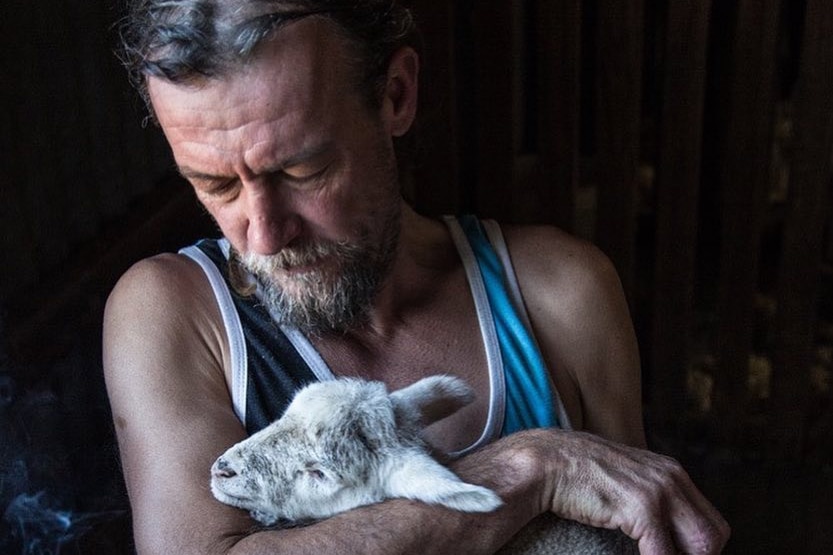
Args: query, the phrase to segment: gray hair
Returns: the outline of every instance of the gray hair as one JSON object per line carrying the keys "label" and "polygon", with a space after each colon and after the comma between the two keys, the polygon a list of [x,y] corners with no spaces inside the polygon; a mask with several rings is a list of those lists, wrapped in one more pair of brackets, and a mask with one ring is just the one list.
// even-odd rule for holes
{"label": "gray hair", "polygon": [[133,83],[149,107],[146,79],[149,75],[177,83],[183,83],[202,78],[223,77],[250,57],[258,45],[283,27],[295,21],[312,16],[324,17],[333,22],[353,49],[349,57],[358,61],[357,85],[371,107],[379,106],[389,62],[393,53],[406,44],[420,51],[419,35],[411,13],[396,0],[130,0],[129,13],[122,23],[120,57],[130,74]]}

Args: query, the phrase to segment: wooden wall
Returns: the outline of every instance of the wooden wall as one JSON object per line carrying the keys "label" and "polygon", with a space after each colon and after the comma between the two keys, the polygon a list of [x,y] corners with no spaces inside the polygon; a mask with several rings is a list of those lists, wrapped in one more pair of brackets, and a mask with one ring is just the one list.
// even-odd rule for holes
{"label": "wooden wall", "polygon": [[4,3],[0,26],[2,45],[2,115],[0,119],[0,154],[3,169],[0,187],[0,230],[3,240],[3,270],[0,274],[0,323],[6,319],[4,345],[30,369],[33,360],[48,360],[62,353],[81,329],[96,329],[104,299],[117,278],[132,261],[162,249],[175,248],[177,242],[208,226],[182,184],[170,178],[172,165],[165,141],[152,124],[145,125],[146,110],[130,86],[114,51],[121,4],[108,0],[53,0],[42,2],[11,0]]}
{"label": "wooden wall", "polygon": [[14,269],[4,273],[0,285],[0,299],[20,291],[23,286],[39,279],[45,270],[70,256],[75,245],[95,237],[106,222],[124,213],[129,201],[149,190],[167,161],[159,136],[141,128],[142,117],[138,102],[131,97],[124,74],[111,50],[113,34],[109,30],[116,12],[107,3],[66,0],[33,3],[22,0],[5,1],[2,27],[4,67],[2,138],[5,170],[2,187],[2,225],[5,264]]}
{"label": "wooden wall", "polygon": [[742,447],[751,438],[773,456],[796,459],[812,454],[833,459],[830,423],[829,315],[821,312],[830,259],[826,256],[833,139],[832,6],[822,1],[741,0],[737,2],[616,0],[433,2],[413,0],[426,31],[424,161],[414,194],[418,208],[430,213],[469,210],[506,221],[554,223],[596,242],[615,262],[630,301],[642,345],[649,424],[656,433],[680,436],[693,421],[712,430],[722,444]]}
{"label": "wooden wall", "polygon": [[[408,192],[420,211],[431,214],[469,211],[507,221],[555,224],[597,243],[618,266],[643,350],[645,409],[653,447],[679,457],[695,451],[708,495],[733,522],[736,553],[831,553],[829,468],[833,461],[833,233],[830,223],[831,153],[833,149],[833,4],[826,0],[410,0],[425,31],[420,162]],[[121,3],[114,0],[6,0],[0,20],[0,161],[0,227],[4,267],[0,274],[0,399],[8,403],[9,383],[55,389],[81,375],[101,406],[66,424],[83,436],[108,424],[97,346],[103,302],[116,279],[133,261],[161,250],[171,250],[213,230],[185,185],[171,175],[169,154],[157,130],[141,126],[145,113],[111,51]],[[90,536],[101,553],[130,552],[128,517]],[[759,461],[776,461],[768,472],[752,472]],[[66,372],[66,353],[73,353],[78,372]],[[109,481],[119,481],[113,452]],[[57,451],[76,449],[67,439]]]}
{"label": "wooden wall", "polygon": [[[596,242],[616,263],[628,296],[642,345],[648,415],[652,429],[674,435],[691,418],[706,422],[728,444],[742,444],[751,429],[780,457],[800,457],[830,444],[830,361],[824,358],[833,335],[829,322],[829,215],[830,156],[833,139],[833,9],[826,0],[741,0],[734,2],[639,0],[411,1],[425,30],[426,49],[423,76],[421,162],[409,191],[420,211],[431,213],[470,211],[507,221],[553,223]],[[130,262],[160,248],[171,248],[210,227],[181,183],[170,180],[168,152],[156,130],[142,128],[144,113],[111,51],[117,7],[106,1],[58,0],[47,3],[10,0],[0,21],[4,58],[0,133],[4,169],[0,197],[0,225],[4,241],[4,270],[0,275],[0,302],[6,314],[12,351],[41,355],[43,330],[68,318],[91,297],[95,316],[115,279]]]}

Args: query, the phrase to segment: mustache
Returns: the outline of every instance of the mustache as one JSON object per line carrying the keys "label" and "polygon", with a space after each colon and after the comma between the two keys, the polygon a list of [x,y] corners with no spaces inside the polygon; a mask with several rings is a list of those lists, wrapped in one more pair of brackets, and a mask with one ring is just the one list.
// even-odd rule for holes
{"label": "mustache", "polygon": [[309,266],[329,257],[349,257],[356,251],[356,247],[346,242],[317,241],[291,247],[286,247],[277,253],[270,255],[262,255],[250,252],[239,255],[239,259],[246,268],[256,274],[273,272],[277,270],[290,270],[296,267]]}

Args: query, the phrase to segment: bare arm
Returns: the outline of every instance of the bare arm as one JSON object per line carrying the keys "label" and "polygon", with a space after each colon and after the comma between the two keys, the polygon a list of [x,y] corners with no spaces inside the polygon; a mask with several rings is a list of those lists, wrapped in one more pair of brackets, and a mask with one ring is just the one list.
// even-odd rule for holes
{"label": "bare arm", "polygon": [[109,299],[105,317],[104,356],[106,378],[134,519],[134,532],[138,553],[294,553],[381,553],[458,553],[462,544],[471,553],[491,553],[543,509],[540,504],[545,497],[537,489],[538,469],[517,455],[511,441],[500,442],[458,463],[458,472],[476,482],[492,487],[507,501],[506,507],[494,514],[472,515],[400,500],[351,511],[312,526],[289,530],[252,532],[254,522],[244,512],[216,502],[209,490],[209,467],[216,457],[246,434],[231,408],[225,374],[226,344],[218,310],[206,282],[198,267],[181,257],[165,256],[140,263],[125,275]]}
{"label": "bare arm", "polygon": [[575,428],[588,431],[609,439],[643,448],[646,444],[642,422],[640,363],[636,339],[627,304],[615,269],[609,260],[594,246],[574,238],[554,228],[542,227],[508,228],[507,240],[537,339]]}
{"label": "bare arm", "polygon": [[552,430],[531,432],[530,445],[542,450],[532,458],[545,462],[545,484],[542,491],[552,492],[549,508],[560,516],[601,527],[619,528],[639,542],[641,553],[719,553],[729,536],[729,526],[715,508],[705,499],[676,460],[643,450],[646,444],[642,420],[640,364],[635,334],[622,288],[612,263],[595,247],[550,227],[508,229],[507,240],[532,323],[546,360],[576,428],[593,433],[569,433]]}

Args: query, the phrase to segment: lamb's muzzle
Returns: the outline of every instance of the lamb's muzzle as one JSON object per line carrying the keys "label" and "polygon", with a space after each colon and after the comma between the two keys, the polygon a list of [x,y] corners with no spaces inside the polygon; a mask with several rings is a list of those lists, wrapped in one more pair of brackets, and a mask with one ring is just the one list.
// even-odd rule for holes
{"label": "lamb's muzzle", "polygon": [[213,477],[220,479],[225,478],[229,478],[234,476],[238,473],[231,468],[228,462],[222,457],[219,457],[212,467],[211,472]]}

